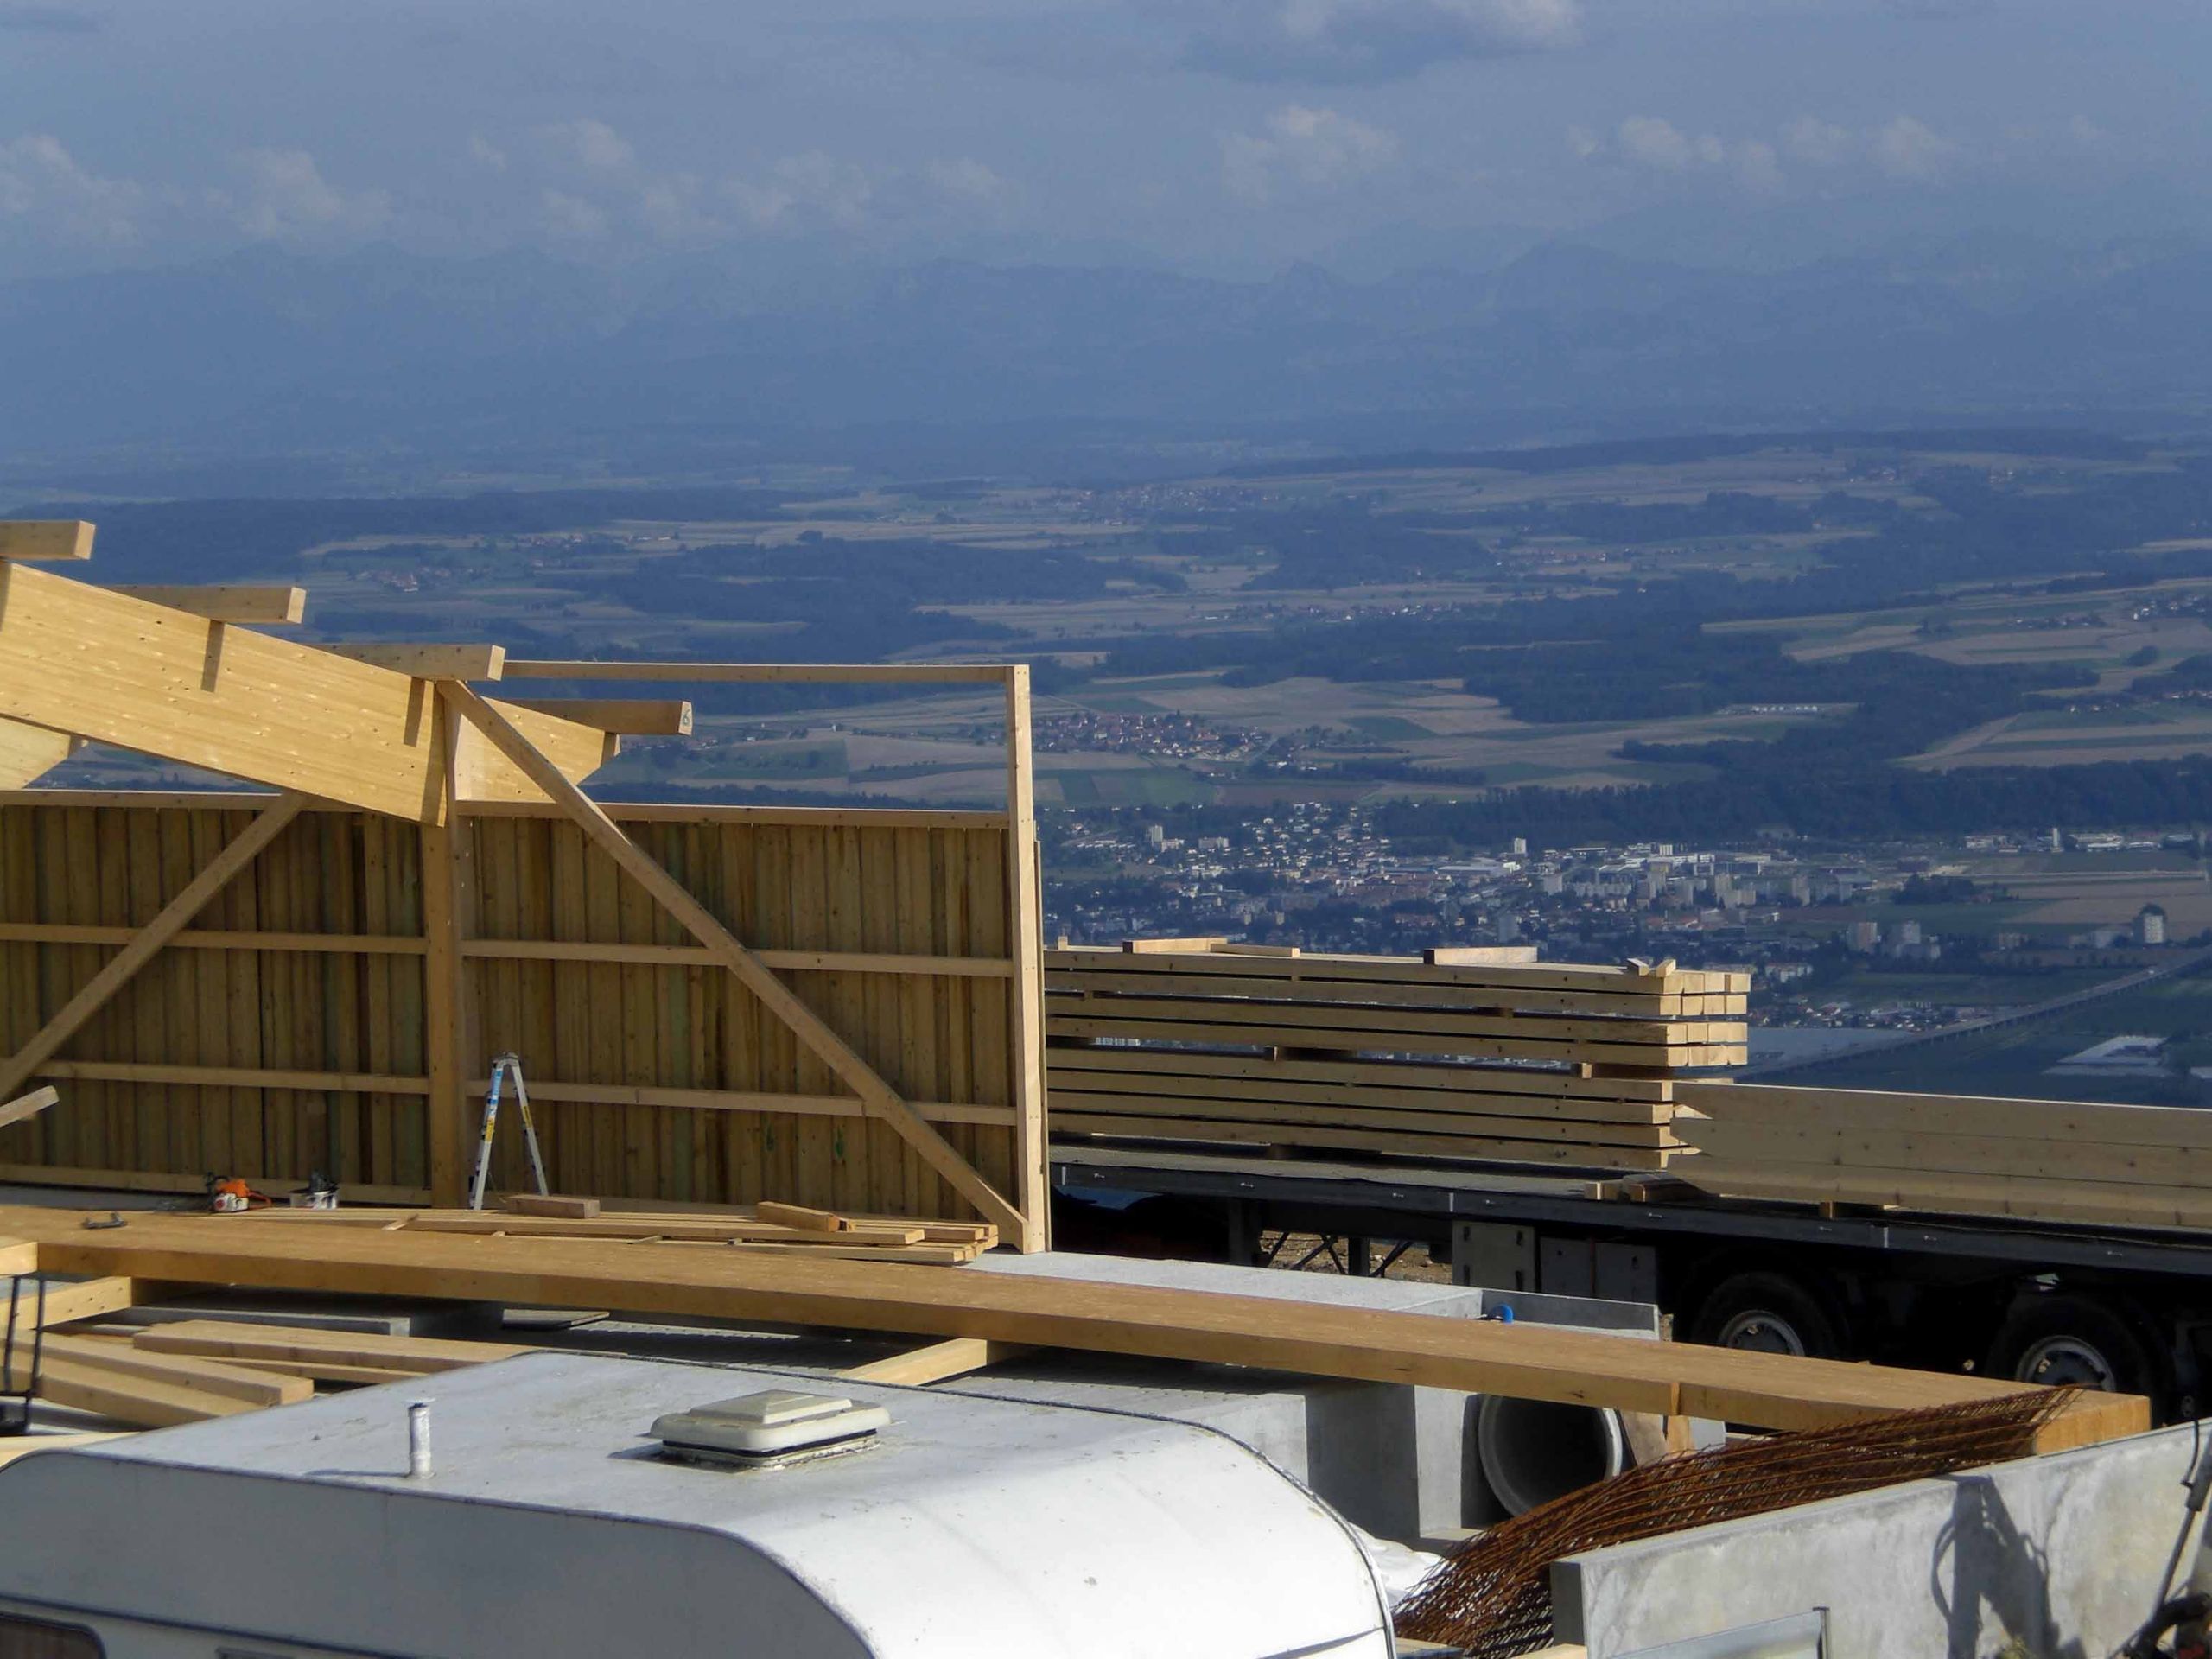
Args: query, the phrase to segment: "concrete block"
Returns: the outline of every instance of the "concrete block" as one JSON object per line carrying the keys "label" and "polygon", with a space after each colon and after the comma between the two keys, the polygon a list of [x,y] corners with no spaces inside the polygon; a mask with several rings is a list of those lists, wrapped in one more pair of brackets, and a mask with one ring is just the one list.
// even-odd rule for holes
{"label": "concrete block", "polygon": [[2183,1518],[2181,1485],[2191,1465],[2194,1430],[2188,1425],[2122,1440],[1694,1529],[1571,1557],[1553,1568],[1560,1638],[1585,1644],[1591,1659],[1606,1659],[1825,1607],[1830,1611],[1828,1659],[1885,1659],[1906,1654],[1978,1659],[2015,1642],[2043,1659],[2093,1659],[2113,1650],[2150,1611]]}

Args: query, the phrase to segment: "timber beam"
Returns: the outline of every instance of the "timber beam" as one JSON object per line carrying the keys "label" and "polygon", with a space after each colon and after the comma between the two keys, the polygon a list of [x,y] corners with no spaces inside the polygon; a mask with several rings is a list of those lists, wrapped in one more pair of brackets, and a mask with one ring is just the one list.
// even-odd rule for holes
{"label": "timber beam", "polygon": [[[58,576],[32,565],[0,561],[0,719],[110,744],[281,789],[425,823],[445,812],[443,738],[430,686],[410,675]],[[608,757],[608,734],[533,711],[515,710],[512,718],[569,777],[587,776]],[[470,798],[541,800],[543,795],[482,744],[463,753],[461,795]]]}
{"label": "timber beam", "polygon": [[561,698],[557,699],[510,699],[510,706],[557,716],[615,734],[652,736],[690,735],[693,729],[693,705],[687,700]]}
{"label": "timber beam", "polygon": [[335,643],[324,647],[334,654],[415,677],[494,681],[502,679],[506,655],[503,646],[491,644],[448,645]]}
{"label": "timber beam", "polygon": [[11,520],[0,522],[0,559],[29,561],[80,561],[91,558],[95,527],[91,522],[69,520],[44,521]]}
{"label": "timber beam", "polygon": [[303,620],[307,591],[299,586],[180,586],[127,584],[112,586],[107,590],[218,622],[278,626],[296,625]]}

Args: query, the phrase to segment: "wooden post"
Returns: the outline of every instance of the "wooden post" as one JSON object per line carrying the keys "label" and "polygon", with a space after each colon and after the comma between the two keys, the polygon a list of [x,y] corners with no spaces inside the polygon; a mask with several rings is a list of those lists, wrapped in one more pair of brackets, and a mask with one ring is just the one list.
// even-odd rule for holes
{"label": "wooden post", "polygon": [[420,829],[424,935],[424,1039],[429,1083],[425,1125],[429,1184],[434,1205],[458,1206],[465,1200],[467,1099],[464,1050],[467,1031],[464,938],[467,903],[464,840],[467,831],[461,821],[454,784],[461,716],[440,701],[442,785],[440,811]]}
{"label": "wooden post", "polygon": [[1014,973],[1008,988],[1012,1039],[1011,1103],[1015,1109],[1014,1156],[1015,1203],[1026,1219],[1018,1238],[1008,1241],[1025,1252],[1046,1249],[1049,1243],[1046,1102],[1043,1045],[1041,888],[1035,817],[1029,666],[1020,663],[1007,667],[1005,682],[1007,785],[1007,852],[1008,946]]}

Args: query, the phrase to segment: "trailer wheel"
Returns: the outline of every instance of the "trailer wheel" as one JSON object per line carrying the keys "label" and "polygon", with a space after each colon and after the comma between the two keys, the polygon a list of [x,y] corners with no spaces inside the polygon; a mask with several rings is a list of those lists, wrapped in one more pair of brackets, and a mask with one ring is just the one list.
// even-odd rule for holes
{"label": "trailer wheel", "polygon": [[1843,1354],[1840,1322],[1817,1296],[1796,1280],[1778,1273],[1748,1270],[1721,1280],[1700,1302],[1688,1335],[1691,1341],[1717,1346],[1811,1357],[1834,1358]]}
{"label": "trailer wheel", "polygon": [[2162,1371],[2150,1347],[2126,1317],[2103,1302],[2082,1294],[2061,1292],[2037,1295],[2017,1306],[1998,1332],[1984,1368],[1988,1375],[2050,1385],[2069,1385],[2162,1397]]}

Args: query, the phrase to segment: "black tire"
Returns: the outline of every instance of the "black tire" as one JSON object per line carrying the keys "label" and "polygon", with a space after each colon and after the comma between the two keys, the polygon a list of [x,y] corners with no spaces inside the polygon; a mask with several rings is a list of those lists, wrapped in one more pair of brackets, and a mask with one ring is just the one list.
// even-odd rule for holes
{"label": "black tire", "polygon": [[2070,1383],[2117,1392],[2144,1395],[2161,1402],[2167,1390],[2166,1370],[2134,1319],[2107,1302],[2077,1293],[2055,1292],[2037,1295],[2018,1305],[1994,1337],[1982,1370],[1986,1376],[2048,1383]]}
{"label": "black tire", "polygon": [[1821,1358],[1843,1357],[1846,1347],[1842,1321],[1824,1300],[1793,1277],[1770,1271],[1745,1271],[1722,1279],[1701,1299],[1690,1325],[1689,1340],[1700,1344]]}

